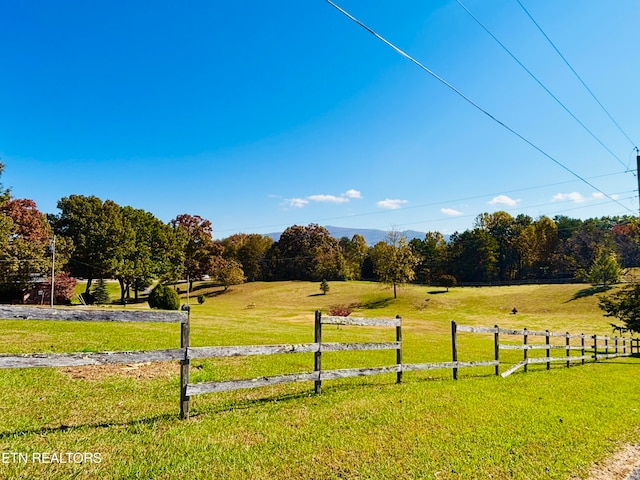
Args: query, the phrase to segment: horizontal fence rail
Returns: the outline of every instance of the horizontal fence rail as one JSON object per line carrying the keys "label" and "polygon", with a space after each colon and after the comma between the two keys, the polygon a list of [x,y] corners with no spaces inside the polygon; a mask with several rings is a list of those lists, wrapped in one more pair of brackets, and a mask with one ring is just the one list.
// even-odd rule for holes
{"label": "horizontal fence rail", "polygon": [[96,322],[147,322],[170,323],[186,323],[189,315],[184,311],[127,310],[100,310],[92,308],[57,308],[12,306],[0,305],[0,319],[9,320],[50,320]]}
{"label": "horizontal fence rail", "polygon": [[168,349],[164,350],[140,351],[109,352],[81,353],[54,353],[38,354],[0,355],[0,368],[58,367],[69,367],[114,364],[122,364],[167,361],[183,360],[185,355],[184,349]]}
{"label": "horizontal fence rail", "polygon": [[[507,377],[521,368],[527,371],[527,365],[545,363],[549,370],[551,362],[565,362],[567,367],[578,362],[603,360],[640,353],[640,339],[517,329],[461,325],[451,321],[452,362],[416,363],[408,364],[402,362],[402,319],[398,316],[394,318],[358,318],[335,316],[322,316],[320,311],[315,312],[314,342],[295,344],[191,347],[189,308],[179,311],[102,310],[90,308],[57,308],[6,306],[0,305],[0,319],[15,320],[46,320],[104,322],[159,322],[180,324],[180,348],[142,351],[54,353],[0,354],[0,369],[43,367],[68,367],[170,361],[180,361],[180,416],[187,419],[189,415],[190,397],[195,395],[261,387],[297,382],[314,382],[314,392],[320,394],[323,381],[354,377],[396,373],[396,383],[401,383],[403,372],[451,369],[456,380],[459,368],[494,367],[496,375]],[[221,358],[286,354],[313,353],[313,372],[285,373],[254,378],[195,383],[189,383],[190,361],[196,359]],[[395,365],[327,370],[322,370],[322,354],[326,352],[361,351],[376,351],[395,350]],[[395,341],[373,342],[322,342],[323,325],[395,328]],[[493,360],[458,361],[458,333],[489,334],[493,336]],[[523,351],[523,358],[500,374],[500,351]],[[504,343],[505,337],[523,337],[520,343]],[[529,357],[529,352],[545,350],[545,357]],[[550,352],[563,350],[566,355],[552,357]],[[564,339],[564,344],[551,344],[551,338]]]}

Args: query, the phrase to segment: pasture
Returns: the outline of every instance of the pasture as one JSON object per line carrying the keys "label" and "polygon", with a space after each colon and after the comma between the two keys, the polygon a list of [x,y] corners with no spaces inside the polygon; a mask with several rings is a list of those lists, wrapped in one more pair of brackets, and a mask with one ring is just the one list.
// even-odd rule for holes
{"label": "pasture", "polygon": [[[583,479],[592,463],[604,459],[640,434],[639,395],[636,376],[640,359],[626,358],[569,367],[556,364],[547,372],[542,364],[504,379],[492,375],[492,368],[461,369],[458,381],[451,380],[451,371],[405,372],[403,384],[395,384],[395,374],[323,382],[322,395],[313,395],[313,383],[291,384],[192,397],[190,420],[178,419],[178,362],[50,369],[0,370],[0,478],[319,478],[516,478]],[[325,312],[333,305],[353,305],[355,317],[403,317],[404,362],[450,361],[450,321],[473,325],[612,335],[610,322],[597,307],[599,292],[585,285],[454,288],[447,293],[437,287],[411,286],[400,289],[397,300],[379,284],[363,282],[331,282],[329,292],[323,296],[315,282],[246,283],[224,292],[201,284],[191,298],[191,345],[196,346],[302,343],[313,341],[313,313],[317,308]],[[174,348],[179,347],[180,328],[171,324],[108,324],[100,323],[3,321],[0,353],[108,351]],[[191,380],[198,382],[308,371],[313,362],[313,353],[277,356],[215,359],[192,361]],[[388,365],[393,363],[393,352],[329,352],[323,355],[323,368]],[[392,341],[390,333],[376,328],[333,327],[325,330],[323,341]],[[478,334],[460,336],[459,360],[491,360],[491,339]],[[98,453],[79,464],[66,453]],[[202,292],[208,296],[201,306],[195,297]]]}

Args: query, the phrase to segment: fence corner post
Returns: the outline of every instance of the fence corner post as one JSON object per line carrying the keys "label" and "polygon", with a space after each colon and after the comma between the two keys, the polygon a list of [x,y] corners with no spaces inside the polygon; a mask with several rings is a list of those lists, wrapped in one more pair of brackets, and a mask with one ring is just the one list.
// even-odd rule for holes
{"label": "fence corner post", "polygon": [[528,372],[528,329],[524,327],[523,332],[523,350],[524,372]]}
{"label": "fence corner post", "polygon": [[458,373],[458,369],[455,365],[457,364],[457,326],[455,321],[452,321],[451,324],[452,346],[452,362],[454,365],[452,369],[453,377],[454,380],[457,380]]}
{"label": "fence corner post", "polygon": [[398,368],[396,383],[402,383],[402,372],[403,374],[402,367],[402,319],[400,315],[396,315],[396,319],[400,322],[396,327],[396,342],[399,344],[396,350],[396,361]]}
{"label": "fence corner post", "polygon": [[494,333],[494,358],[496,362],[495,371],[495,375],[498,376],[500,375],[499,370],[500,353],[499,342],[499,329],[498,325],[494,325],[495,330]]}
{"label": "fence corner post", "polygon": [[190,345],[190,305],[183,305],[182,310],[187,312],[187,319],[181,323],[181,347],[184,351],[183,359],[180,362],[180,419],[189,419],[189,398],[187,395],[187,388],[189,381],[190,360],[188,354],[188,349]]}
{"label": "fence corner post", "polygon": [[314,333],[314,341],[317,345],[317,349],[314,355],[314,371],[317,375],[317,378],[314,382],[314,390],[315,394],[321,394],[321,355],[322,329],[321,314],[320,310],[316,310],[315,314]]}
{"label": "fence corner post", "polygon": [[546,369],[550,371],[550,360],[551,356],[550,339],[550,334],[549,329],[545,330],[546,356],[548,361],[546,363]]}

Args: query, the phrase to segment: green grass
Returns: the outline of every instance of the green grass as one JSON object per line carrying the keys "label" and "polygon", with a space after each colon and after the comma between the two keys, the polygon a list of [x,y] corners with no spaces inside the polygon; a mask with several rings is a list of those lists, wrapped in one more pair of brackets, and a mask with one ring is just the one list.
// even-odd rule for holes
{"label": "green grass", "polygon": [[[593,461],[600,461],[640,433],[637,380],[638,358],[627,358],[567,368],[556,363],[548,373],[542,365],[504,379],[491,375],[492,369],[461,369],[458,382],[451,380],[451,371],[405,372],[403,384],[395,385],[395,374],[324,382],[322,395],[314,396],[311,382],[192,397],[190,421],[178,420],[178,367],[172,363],[139,367],[141,378],[128,366],[75,369],[0,370],[0,452],[56,452],[99,452],[103,461],[91,464],[0,463],[0,478],[293,478],[438,478],[567,479],[584,477]],[[249,283],[224,292],[206,285],[194,292],[208,295],[202,306],[192,296],[192,342],[193,346],[245,344],[303,343],[313,341],[313,312],[337,304],[359,303],[352,316],[403,317],[404,359],[406,363],[450,360],[450,321],[481,326],[611,334],[609,321],[597,307],[598,296],[583,285],[453,288],[447,293],[432,293],[441,289],[413,286],[401,289],[397,300],[378,284],[364,282],[330,283],[331,291],[322,296],[317,282]],[[179,345],[179,328],[175,325],[3,321],[0,353],[174,348]],[[193,361],[192,381],[222,380],[312,370],[313,356],[308,354]],[[393,364],[394,352],[341,352],[322,355],[324,369]],[[324,341],[393,341],[394,329],[326,326]],[[486,335],[460,334],[460,360],[490,360],[493,354],[491,338]],[[516,362],[522,353],[514,353],[504,360]]]}

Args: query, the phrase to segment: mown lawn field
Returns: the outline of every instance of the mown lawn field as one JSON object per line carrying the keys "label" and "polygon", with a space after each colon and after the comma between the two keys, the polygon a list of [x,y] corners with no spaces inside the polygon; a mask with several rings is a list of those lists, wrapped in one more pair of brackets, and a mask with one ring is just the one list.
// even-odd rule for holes
{"label": "mown lawn field", "polygon": [[[566,368],[561,362],[546,371],[543,364],[505,378],[493,376],[493,368],[462,369],[456,382],[449,371],[405,372],[403,384],[395,384],[395,374],[324,382],[322,394],[314,396],[311,382],[191,397],[191,419],[179,420],[179,377],[176,363],[0,371],[0,478],[149,479],[198,478],[290,478],[563,479],[584,478],[593,462],[602,461],[626,443],[637,442],[640,426],[639,359],[628,357]],[[304,343],[313,341],[313,312],[338,304],[356,304],[352,317],[403,317],[404,363],[419,363],[451,360],[450,321],[469,325],[612,335],[610,322],[597,307],[599,292],[586,285],[549,285],[444,289],[414,286],[400,289],[397,300],[379,284],[363,282],[331,282],[329,292],[323,296],[316,282],[253,283],[232,287],[226,292],[204,285],[191,296],[191,346]],[[3,321],[0,353],[104,351],[178,348],[180,327],[173,325]],[[313,370],[312,353],[192,361],[191,382],[234,379]],[[323,369],[389,365],[395,362],[394,351],[324,353]],[[395,337],[389,328],[326,326],[323,341],[391,341]],[[459,360],[492,360],[493,341],[488,335],[460,334]],[[93,461],[60,463],[37,460],[56,452],[61,455],[83,452],[93,454]],[[522,358],[519,352],[504,355],[505,368]],[[201,306],[195,297],[202,292],[208,296]]]}

